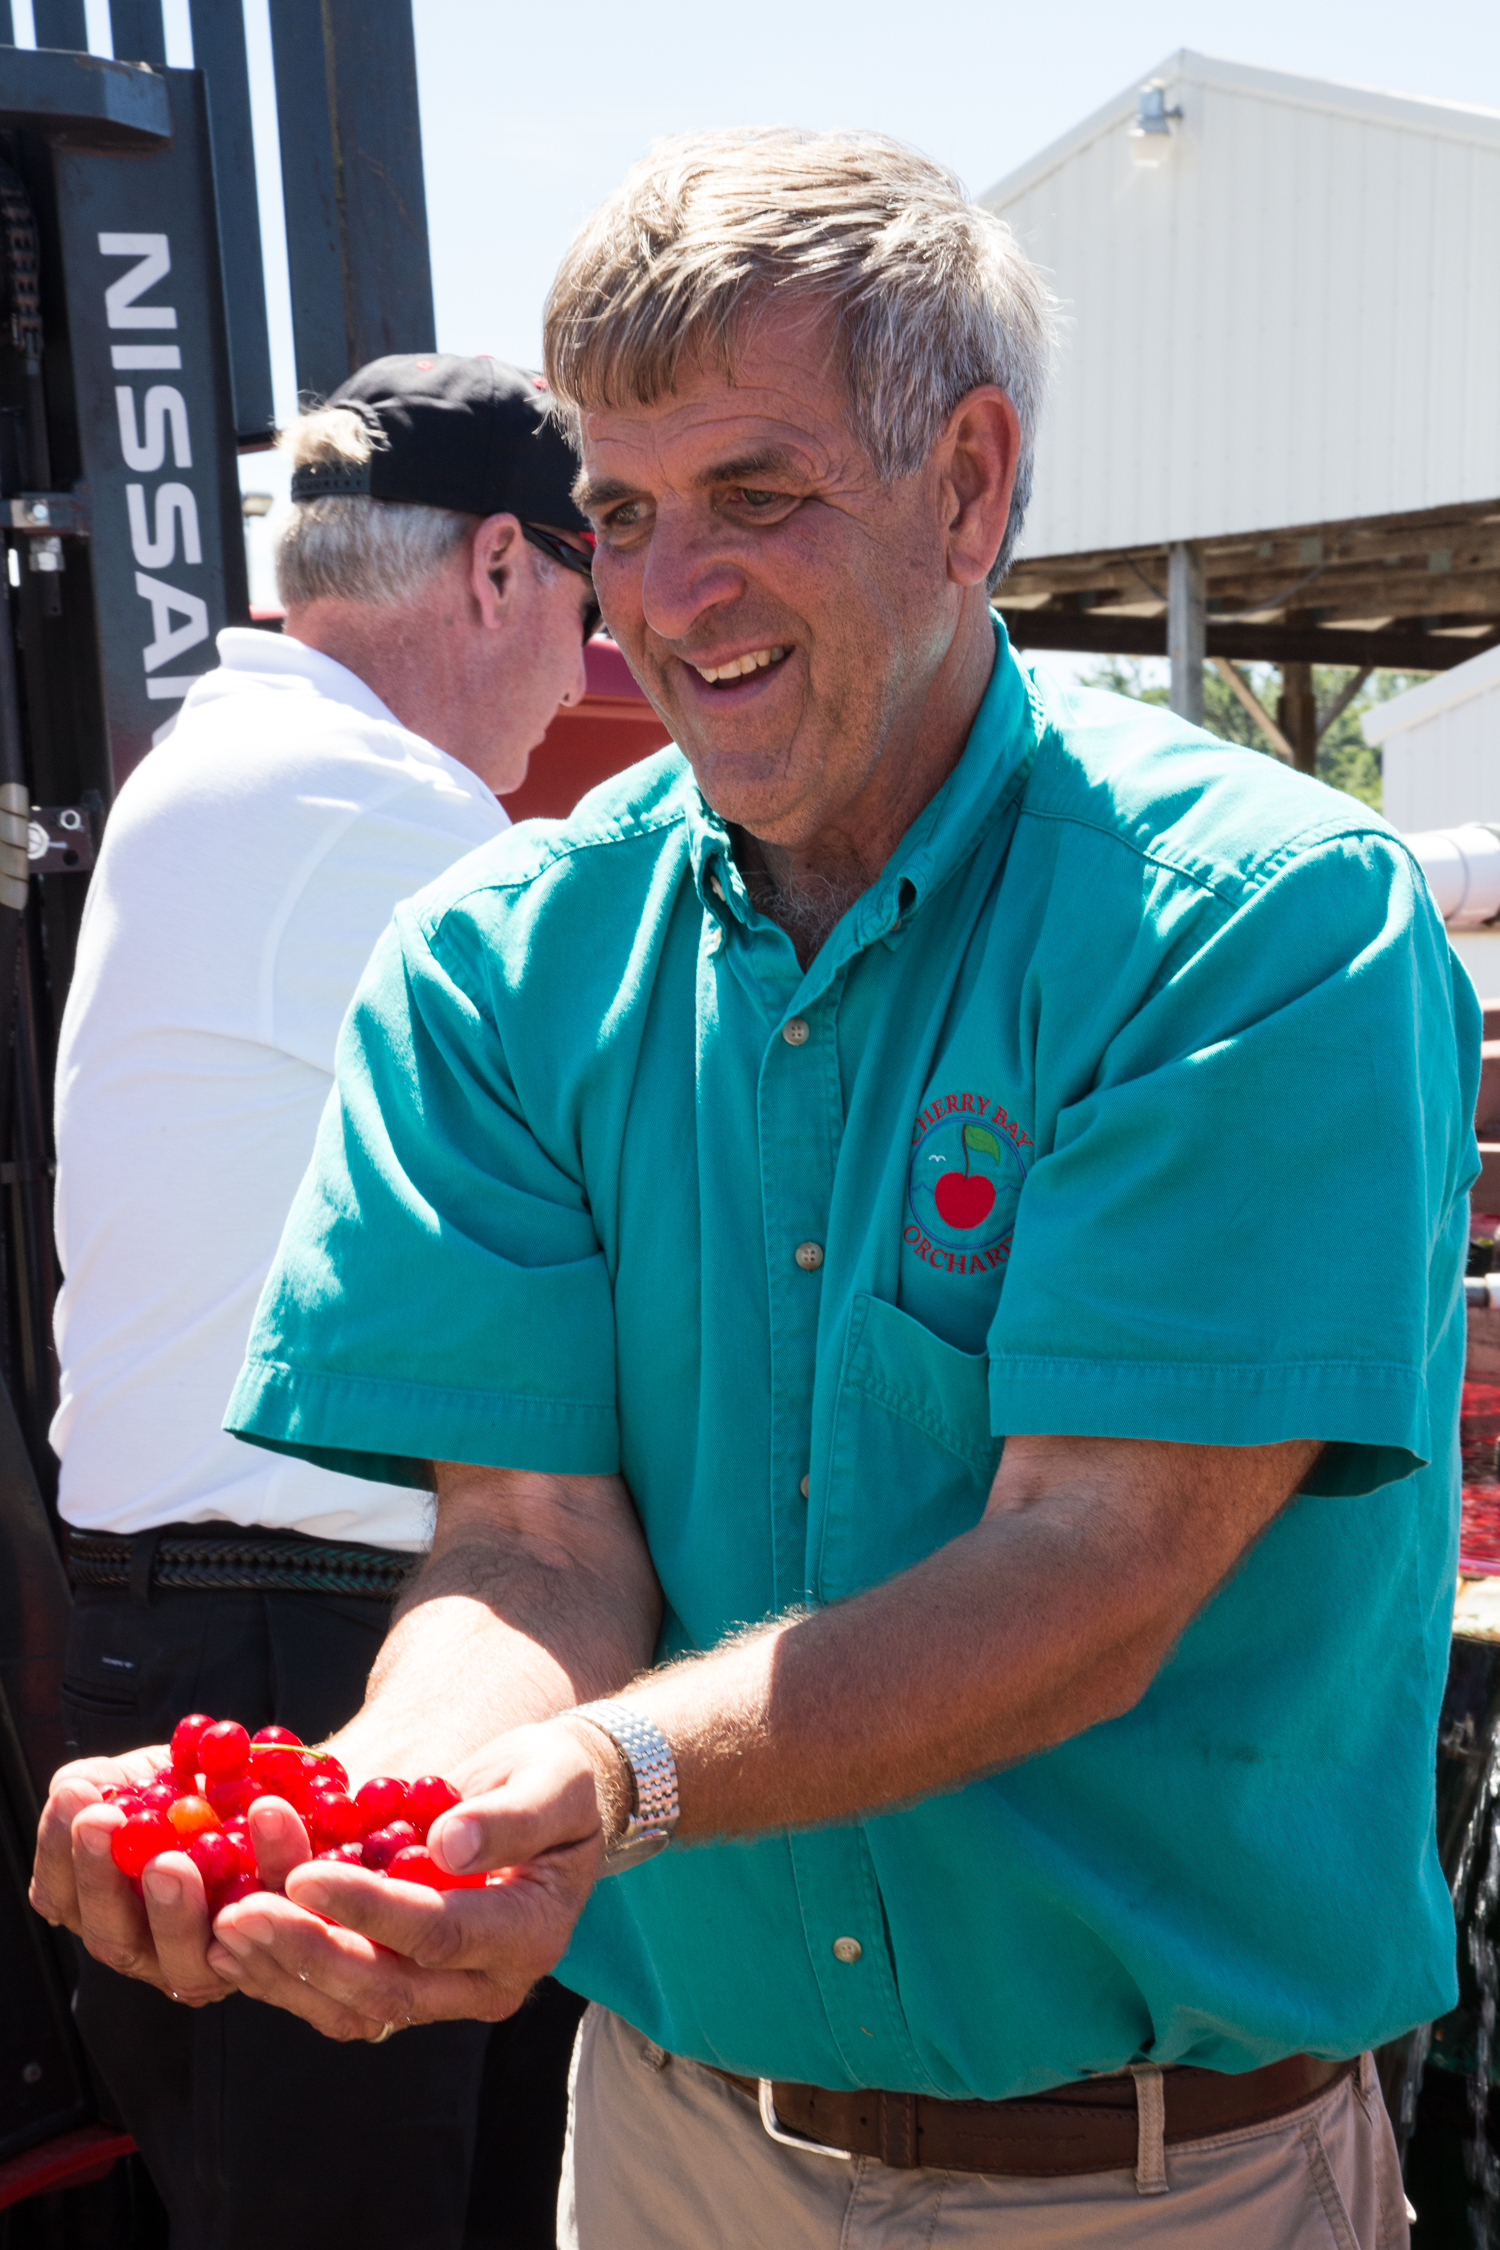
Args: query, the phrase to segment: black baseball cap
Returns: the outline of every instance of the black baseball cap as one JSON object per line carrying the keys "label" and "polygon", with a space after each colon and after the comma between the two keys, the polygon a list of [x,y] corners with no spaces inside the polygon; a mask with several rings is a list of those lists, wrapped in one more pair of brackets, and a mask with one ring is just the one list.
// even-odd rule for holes
{"label": "black baseball cap", "polygon": [[427,354],[385,356],[366,365],[331,394],[326,405],[353,407],[384,437],[365,465],[328,461],[294,470],[290,495],[294,501],[357,494],[466,512],[482,517],[508,511],[521,520],[585,532],[589,524],[570,498],[579,463],[550,411],[550,394],[544,378],[490,358]]}

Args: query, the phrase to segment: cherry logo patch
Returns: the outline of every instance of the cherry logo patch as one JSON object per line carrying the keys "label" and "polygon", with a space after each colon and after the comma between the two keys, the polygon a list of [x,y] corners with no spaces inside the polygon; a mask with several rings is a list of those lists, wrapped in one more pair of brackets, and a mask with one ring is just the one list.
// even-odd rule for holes
{"label": "cherry logo patch", "polygon": [[908,1214],[902,1241],[915,1255],[938,1269],[960,1275],[987,1273],[1006,1263],[1019,1199],[1034,1143],[995,1099],[970,1091],[935,1096],[920,1112],[914,1128],[908,1179]]}

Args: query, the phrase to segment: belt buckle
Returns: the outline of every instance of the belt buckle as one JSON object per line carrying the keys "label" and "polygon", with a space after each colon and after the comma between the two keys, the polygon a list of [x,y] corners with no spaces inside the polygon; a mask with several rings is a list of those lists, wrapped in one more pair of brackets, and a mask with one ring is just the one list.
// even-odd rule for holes
{"label": "belt buckle", "polygon": [[795,2149],[845,2161],[852,2161],[852,2152],[785,2129],[781,2125],[776,2113],[772,2082],[762,2077],[758,2082],[760,2119],[765,2133],[775,2142]]}

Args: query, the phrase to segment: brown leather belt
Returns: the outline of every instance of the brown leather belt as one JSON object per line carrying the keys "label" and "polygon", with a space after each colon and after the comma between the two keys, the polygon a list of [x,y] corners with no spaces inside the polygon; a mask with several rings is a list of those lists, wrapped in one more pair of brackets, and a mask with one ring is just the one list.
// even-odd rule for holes
{"label": "brown leather belt", "polygon": [[[1136,2167],[1139,2142],[1135,2079],[1127,2072],[1067,2084],[1038,2095],[998,2101],[960,2101],[878,2091],[839,2092],[777,2081],[769,2087],[775,2123],[782,2133],[803,2137],[834,2152],[871,2156],[898,2169],[933,2169],[1026,2177],[1053,2177]],[[1234,2075],[1179,2065],[1162,2071],[1166,2145],[1196,2140],[1270,2121],[1308,2102],[1357,2069],[1358,2058],[1338,2062],[1296,2055],[1246,2073]],[[716,2069],[715,2074],[761,2101],[761,2082]]]}

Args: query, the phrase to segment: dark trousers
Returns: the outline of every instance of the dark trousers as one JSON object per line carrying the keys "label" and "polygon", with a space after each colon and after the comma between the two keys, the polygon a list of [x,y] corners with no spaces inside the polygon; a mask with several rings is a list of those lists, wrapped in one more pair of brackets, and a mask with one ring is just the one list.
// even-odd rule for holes
{"label": "dark trousers", "polygon": [[[459,2022],[411,2029],[378,2046],[334,2043],[279,2009],[238,1996],[194,2012],[83,1957],[77,2009],[80,2032],[170,2212],[172,2250],[317,2250],[346,2243],[381,2250],[552,2250],[565,2118],[567,2070],[582,2002],[547,1979],[516,2018],[496,2027]],[[314,1742],[354,1715],[390,1617],[382,1601],[325,1594],[155,1591],[146,1605],[123,1590],[83,1588],[76,1595],[63,1690],[69,1755],[108,1755],[166,1739],[177,1716],[198,1709],[255,1727],[279,1722]]]}

